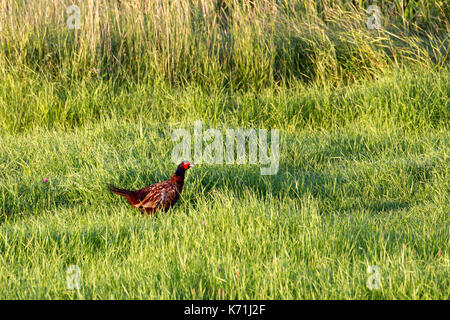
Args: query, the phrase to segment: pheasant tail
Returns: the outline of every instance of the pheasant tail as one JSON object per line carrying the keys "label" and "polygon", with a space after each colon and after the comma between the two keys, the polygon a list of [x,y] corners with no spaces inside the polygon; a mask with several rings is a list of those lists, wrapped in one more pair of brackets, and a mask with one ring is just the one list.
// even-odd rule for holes
{"label": "pheasant tail", "polygon": [[134,206],[140,202],[140,200],[136,194],[136,192],[123,189],[117,188],[111,185],[109,185],[109,190],[114,193],[118,195],[122,196],[126,198],[130,204]]}

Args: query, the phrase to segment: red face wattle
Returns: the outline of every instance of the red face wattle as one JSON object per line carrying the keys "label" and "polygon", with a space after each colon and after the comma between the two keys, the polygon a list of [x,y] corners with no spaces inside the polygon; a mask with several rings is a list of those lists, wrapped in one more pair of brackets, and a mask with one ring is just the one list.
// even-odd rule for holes
{"label": "red face wattle", "polygon": [[185,161],[182,165],[185,170],[187,170],[191,165],[189,162]]}

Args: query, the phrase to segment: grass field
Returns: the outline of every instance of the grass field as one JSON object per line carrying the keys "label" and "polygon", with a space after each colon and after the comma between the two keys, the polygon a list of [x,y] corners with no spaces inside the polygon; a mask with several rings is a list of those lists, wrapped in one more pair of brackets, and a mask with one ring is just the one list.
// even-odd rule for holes
{"label": "grass field", "polygon": [[[89,15],[85,23],[87,37],[73,40],[65,28],[50,27],[65,16],[47,1],[15,2],[18,6],[35,6],[34,29],[29,26],[18,32],[20,18],[33,14],[6,0],[0,0],[2,17],[0,51],[0,299],[448,299],[450,290],[450,187],[449,170],[450,133],[448,47],[448,16],[437,14],[444,2],[420,2],[423,6],[403,8],[403,16],[392,16],[392,28],[375,34],[346,24],[341,14],[365,21],[360,11],[339,6],[316,12],[304,12],[309,1],[292,1],[299,6],[278,6],[282,28],[266,35],[268,21],[263,18],[274,2],[264,0],[251,31],[248,24],[229,21],[233,46],[228,47],[225,26],[213,24],[202,31],[179,33],[184,23],[199,29],[199,21],[170,21],[154,34],[147,33],[156,18],[149,11],[159,4],[153,0],[139,21],[138,8],[125,1],[125,8],[114,8],[109,27],[95,29],[92,24],[103,15]],[[133,190],[169,178],[173,173],[171,131],[181,128],[191,130],[196,120],[211,128],[280,128],[280,166],[276,175],[261,176],[259,165],[198,165],[189,171],[181,199],[173,209],[156,217],[144,216],[107,190],[107,183]],[[68,289],[66,270],[74,264],[81,272],[79,291]],[[369,286],[375,275],[368,267],[379,267],[379,290]],[[235,19],[250,13],[235,3],[231,10]],[[318,38],[306,32],[303,17],[317,30]],[[177,10],[194,10],[183,0]],[[168,15],[174,12],[162,6],[159,15]],[[278,40],[290,37],[285,47],[280,47]],[[130,24],[136,12],[139,28]],[[300,47],[306,55],[291,57]],[[217,21],[205,13],[201,21]],[[113,45],[121,36],[125,39],[122,45]],[[405,28],[397,33],[393,31],[396,24]],[[107,6],[102,0],[88,5]],[[299,28],[287,31],[288,22]],[[128,10],[129,15],[118,15],[119,10]],[[421,9],[429,13],[416,18]],[[214,2],[201,1],[206,8]],[[378,41],[365,42],[372,35]],[[352,35],[344,40],[344,30]],[[146,46],[157,51],[142,51]],[[54,17],[45,22],[41,16]]]}

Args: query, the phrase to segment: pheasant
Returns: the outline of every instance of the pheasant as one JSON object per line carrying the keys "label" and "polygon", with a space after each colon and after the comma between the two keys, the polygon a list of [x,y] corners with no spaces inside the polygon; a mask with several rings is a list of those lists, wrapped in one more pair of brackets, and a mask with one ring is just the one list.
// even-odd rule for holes
{"label": "pheasant", "polygon": [[145,210],[150,215],[155,213],[160,210],[166,211],[170,208],[175,205],[179,198],[183,188],[186,169],[195,166],[187,161],[183,161],[178,166],[174,175],[169,180],[157,183],[141,189],[140,190],[132,191],[117,188],[111,185],[109,187],[110,191],[118,195],[125,197],[132,206],[139,209],[143,214]]}

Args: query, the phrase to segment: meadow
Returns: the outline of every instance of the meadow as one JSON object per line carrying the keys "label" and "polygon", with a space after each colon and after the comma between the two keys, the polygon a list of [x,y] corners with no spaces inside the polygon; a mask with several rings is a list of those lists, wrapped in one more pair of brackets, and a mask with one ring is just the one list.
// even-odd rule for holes
{"label": "meadow", "polygon": [[[79,1],[81,29],[66,28],[68,1],[0,1],[0,299],[448,299],[450,290],[449,257],[450,222],[449,133],[448,6],[444,1],[378,1],[382,14],[382,28],[376,31],[367,27],[369,1],[209,1]],[[189,170],[181,199],[174,208],[155,217],[144,216],[107,190],[108,183],[133,190],[171,177],[176,167],[171,158],[173,129],[192,129],[194,121],[203,121],[205,128],[275,128],[280,130],[280,161],[278,174],[261,176],[259,165],[199,165]],[[80,289],[69,289],[67,281],[70,265],[80,268]]]}

